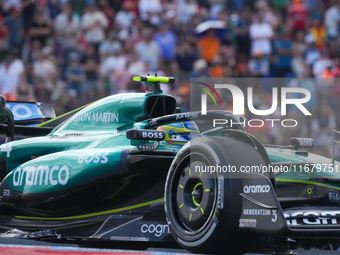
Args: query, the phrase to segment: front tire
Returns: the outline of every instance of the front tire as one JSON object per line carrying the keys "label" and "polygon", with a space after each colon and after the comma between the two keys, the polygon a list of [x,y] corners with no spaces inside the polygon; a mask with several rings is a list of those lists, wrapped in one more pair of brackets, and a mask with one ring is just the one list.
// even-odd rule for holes
{"label": "front tire", "polygon": [[[207,253],[225,253],[226,251],[241,252],[244,248],[240,243],[238,232],[239,220],[242,207],[242,200],[239,194],[242,192],[242,174],[237,172],[233,173],[221,170],[224,165],[225,167],[232,166],[234,170],[239,170],[241,166],[266,164],[264,160],[258,152],[252,146],[247,143],[236,140],[226,137],[207,137],[198,138],[191,141],[183,147],[175,157],[168,173],[165,188],[165,212],[167,221],[174,239],[184,248],[192,252]],[[213,172],[207,171],[209,166],[215,166],[215,170],[220,166],[220,172]]]}

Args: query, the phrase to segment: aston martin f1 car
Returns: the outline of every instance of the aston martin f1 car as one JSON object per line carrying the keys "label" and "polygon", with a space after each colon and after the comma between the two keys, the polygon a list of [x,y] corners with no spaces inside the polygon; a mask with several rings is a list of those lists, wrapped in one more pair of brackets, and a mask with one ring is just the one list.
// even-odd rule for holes
{"label": "aston martin f1 car", "polygon": [[[153,246],[180,246],[192,252],[207,253],[224,253],[231,250],[242,252],[248,251],[289,252],[290,247],[299,245],[305,248],[338,248],[340,241],[340,182],[337,161],[310,153],[306,150],[313,146],[313,139],[292,137],[290,146],[271,146],[263,145],[240,125],[226,125],[201,132],[195,123],[210,121],[215,118],[233,120],[236,124],[242,117],[227,111],[190,112],[184,113],[179,110],[174,97],[162,93],[159,83],[171,83],[175,80],[169,77],[135,76],[134,81],[145,82],[148,88],[146,93],[117,94],[98,101],[63,117],[49,120],[34,127],[23,126],[16,123],[3,98],[0,105],[1,132],[6,134],[8,141],[0,146],[0,237],[5,237],[98,244],[137,243]],[[20,140],[14,140],[15,135],[33,136]]]}

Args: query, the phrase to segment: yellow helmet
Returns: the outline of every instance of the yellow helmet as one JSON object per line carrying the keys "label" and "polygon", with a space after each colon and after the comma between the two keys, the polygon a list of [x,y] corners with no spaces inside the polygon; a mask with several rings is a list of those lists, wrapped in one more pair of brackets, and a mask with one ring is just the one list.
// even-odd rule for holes
{"label": "yellow helmet", "polygon": [[161,130],[166,132],[165,141],[169,142],[168,143],[177,145],[182,146],[185,142],[190,141],[190,140],[199,136],[199,130],[195,122],[191,121],[186,121],[188,122],[182,122],[165,125],[158,127],[157,130]]}

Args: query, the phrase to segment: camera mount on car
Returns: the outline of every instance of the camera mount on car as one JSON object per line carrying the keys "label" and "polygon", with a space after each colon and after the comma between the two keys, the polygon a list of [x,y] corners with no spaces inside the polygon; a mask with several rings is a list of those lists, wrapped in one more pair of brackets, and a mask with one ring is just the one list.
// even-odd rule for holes
{"label": "camera mount on car", "polygon": [[163,92],[160,87],[160,83],[171,84],[175,83],[175,78],[171,77],[158,77],[156,72],[155,76],[143,75],[134,76],[133,79],[134,81],[139,82],[145,82],[146,87],[146,91],[149,93],[163,93]]}

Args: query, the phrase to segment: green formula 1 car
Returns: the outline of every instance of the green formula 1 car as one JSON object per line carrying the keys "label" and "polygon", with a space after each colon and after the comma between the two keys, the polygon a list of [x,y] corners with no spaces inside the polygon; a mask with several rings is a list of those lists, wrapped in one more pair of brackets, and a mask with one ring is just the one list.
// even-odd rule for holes
{"label": "green formula 1 car", "polygon": [[[338,171],[339,162],[310,153],[305,150],[313,145],[313,139],[291,138],[291,146],[264,146],[241,126],[225,126],[198,132],[199,121],[209,121],[215,118],[232,120],[237,123],[241,117],[226,111],[208,111],[205,116],[199,112],[182,113],[176,106],[176,99],[160,91],[160,83],[173,83],[173,77],[136,76],[133,80],[148,83],[148,93],[119,94],[105,98],[60,118],[50,119],[35,127],[18,125],[2,98],[0,106],[1,132],[6,134],[8,141],[0,146],[0,237],[23,238],[56,241],[72,241],[83,244],[144,244],[148,246],[180,246],[192,252],[207,253],[224,253],[231,250],[242,252],[248,251],[289,252],[290,247],[301,246],[305,248],[337,248],[340,243],[340,175]],[[23,135],[32,137],[16,141],[12,138]]]}

